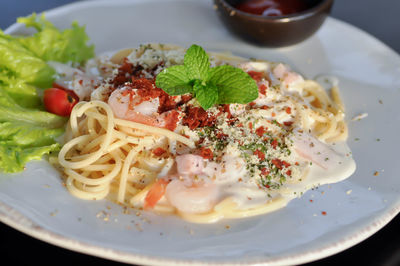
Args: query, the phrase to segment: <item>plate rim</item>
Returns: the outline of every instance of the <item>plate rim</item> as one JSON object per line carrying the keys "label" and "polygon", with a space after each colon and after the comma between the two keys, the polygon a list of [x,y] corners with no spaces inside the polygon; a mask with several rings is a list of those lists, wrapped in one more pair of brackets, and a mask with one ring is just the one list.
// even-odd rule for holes
{"label": "plate rim", "polygon": [[[0,200],[0,222],[5,224],[27,235],[53,245],[80,253],[126,263],[134,263],[158,265],[174,265],[178,264],[197,265],[237,265],[270,264],[277,265],[306,263],[327,257],[336,254],[353,246],[359,243],[375,233],[391,221],[400,211],[400,197],[390,205],[386,207],[380,216],[376,217],[361,228],[345,237],[308,252],[295,253],[291,255],[278,255],[271,259],[267,257],[261,259],[241,261],[237,262],[231,261],[225,259],[217,262],[182,259],[175,259],[116,250],[116,249],[103,247],[92,244],[53,232],[43,227],[4,202]],[[57,13],[65,13],[70,12],[69,9],[84,8],[95,5],[104,7],[112,5],[116,5],[120,6],[141,3],[139,2],[148,3],[149,0],[116,0],[112,1],[102,0],[85,0],[71,3],[43,11],[38,14],[46,13],[49,18],[57,15]],[[374,36],[367,32],[347,22],[329,16],[324,23],[336,23],[346,27],[378,43],[389,52],[400,58],[399,54],[391,47]],[[7,35],[17,30],[22,25],[14,23],[4,30]],[[188,0],[167,0],[173,2]],[[154,2],[162,0],[150,0]],[[197,0],[189,0],[194,2]]]}
{"label": "plate rim", "polygon": [[116,250],[112,248],[107,248],[87,243],[83,241],[74,239],[54,232],[41,226],[25,216],[17,210],[0,200],[0,222],[5,224],[27,235],[50,244],[76,252],[121,262],[133,264],[133,263],[157,265],[173,265],[182,264],[195,266],[196,265],[243,265],[266,264],[275,265],[300,264],[318,260],[338,253],[351,247],[359,243],[375,233],[391,221],[400,211],[400,203],[394,203],[392,207],[357,231],[337,241],[332,242],[312,251],[299,253],[292,255],[279,255],[271,259],[268,258],[235,262],[234,261],[224,260],[217,262],[182,259],[175,259],[152,256],[129,252]]}

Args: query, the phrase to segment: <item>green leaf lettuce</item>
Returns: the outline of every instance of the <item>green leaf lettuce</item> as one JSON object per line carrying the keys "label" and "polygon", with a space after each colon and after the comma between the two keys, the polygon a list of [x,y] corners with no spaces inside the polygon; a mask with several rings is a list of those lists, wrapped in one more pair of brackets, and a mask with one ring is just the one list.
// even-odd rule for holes
{"label": "green leaf lettuce", "polygon": [[40,87],[50,87],[52,83],[55,72],[44,60],[38,57],[32,52],[22,45],[17,38],[6,35],[0,30],[0,70],[5,71],[22,80],[29,84],[31,84]]}
{"label": "green leaf lettuce", "polygon": [[94,46],[85,45],[89,38],[85,32],[85,28],[80,26],[75,22],[72,23],[71,28],[61,31],[58,29],[51,23],[45,19],[44,15],[38,17],[35,13],[29,17],[18,18],[18,23],[24,23],[28,27],[33,27],[38,31],[32,36],[21,38],[17,40],[38,57],[46,61],[56,61],[64,63],[71,62],[83,63],[94,56]]}
{"label": "green leaf lettuce", "polygon": [[26,163],[32,160],[40,159],[45,154],[59,150],[60,146],[55,139],[61,135],[64,131],[65,118],[43,111],[25,108],[17,104],[4,90],[0,88],[0,169],[5,172],[10,173],[22,171]]}
{"label": "green leaf lettuce", "polygon": [[42,157],[44,155],[54,151],[58,151],[60,149],[60,145],[57,143],[51,145],[36,147],[32,147],[24,148],[17,146],[0,145],[0,167],[4,172],[9,173],[13,173],[23,171],[26,163],[33,160],[40,160]]}
{"label": "green leaf lettuce", "polygon": [[22,171],[26,163],[32,160],[40,160],[43,155],[58,151],[60,147],[56,140],[64,131],[64,126],[67,119],[45,111],[40,95],[40,90],[51,87],[56,73],[46,62],[55,61],[77,65],[82,64],[94,55],[94,47],[86,44],[88,37],[85,32],[84,28],[75,23],[69,29],[59,30],[43,16],[39,17],[34,14],[28,17],[19,18],[18,22],[23,23],[28,27],[34,27],[37,31],[33,36],[10,36],[0,30],[0,171],[10,173]]}

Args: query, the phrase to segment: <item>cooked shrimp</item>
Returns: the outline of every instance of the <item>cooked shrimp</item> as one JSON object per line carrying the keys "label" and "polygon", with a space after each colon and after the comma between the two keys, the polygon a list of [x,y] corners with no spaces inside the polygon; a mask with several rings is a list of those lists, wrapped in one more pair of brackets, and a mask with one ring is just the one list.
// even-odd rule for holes
{"label": "cooked shrimp", "polygon": [[289,70],[286,66],[282,64],[278,64],[273,70],[273,74],[274,74],[276,78],[281,79],[283,84],[287,86],[295,83],[302,82],[304,81],[303,77],[299,74],[295,72]]}
{"label": "cooked shrimp", "polygon": [[203,173],[204,165],[204,161],[203,157],[197,155],[189,154],[184,154],[186,155],[181,155],[176,157],[177,166],[177,170],[179,174],[184,175],[198,175]]}
{"label": "cooked shrimp", "polygon": [[295,132],[294,134],[293,143],[295,150],[299,156],[311,161],[324,169],[328,170],[337,165],[344,160],[342,156],[332,149],[326,144],[306,133]]}
{"label": "cooked shrimp", "polygon": [[203,213],[211,211],[219,199],[219,187],[215,184],[202,181],[195,181],[193,175],[184,177],[176,175],[172,175],[160,179],[152,185],[145,198],[144,203],[144,209],[153,208],[164,195],[169,203],[179,211],[187,213]]}
{"label": "cooked shrimp", "polygon": [[[203,179],[198,176],[204,174],[204,160],[201,156],[189,154],[176,156],[177,174],[167,176],[159,179],[152,187],[149,191],[145,199],[144,208],[153,208],[164,195],[171,205],[181,212],[192,213],[203,213],[212,210],[219,197],[219,190],[216,184],[208,182],[207,178]],[[170,182],[165,180],[172,180]]]}
{"label": "cooked shrimp", "polygon": [[119,89],[112,92],[108,100],[108,103],[113,111],[114,115],[119,118],[128,120],[148,125],[174,130],[177,122],[178,112],[174,110],[169,111],[161,114],[157,113],[159,106],[159,98],[154,98],[147,100],[143,100],[140,96],[136,94],[135,89],[125,88],[127,89]]}
{"label": "cooked shrimp", "polygon": [[196,182],[188,182],[182,181],[178,179],[175,179],[169,183],[166,188],[165,195],[171,205],[175,207],[178,211],[188,213],[196,213],[196,214],[208,212],[212,210],[218,200],[219,196],[219,190],[217,186],[212,183]]}

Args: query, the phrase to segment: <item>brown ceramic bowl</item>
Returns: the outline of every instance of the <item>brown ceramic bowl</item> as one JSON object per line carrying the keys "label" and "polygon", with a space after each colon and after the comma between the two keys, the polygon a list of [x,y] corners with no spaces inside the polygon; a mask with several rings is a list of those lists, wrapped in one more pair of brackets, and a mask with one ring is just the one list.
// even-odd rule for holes
{"label": "brown ceramic bowl", "polygon": [[334,0],[305,0],[310,8],[305,11],[284,16],[267,17],[248,13],[239,10],[233,7],[244,0],[214,0],[216,10],[219,16],[228,29],[235,34],[245,40],[258,45],[272,47],[278,47],[292,45],[301,42],[314,34],[320,27],[330,12]]}

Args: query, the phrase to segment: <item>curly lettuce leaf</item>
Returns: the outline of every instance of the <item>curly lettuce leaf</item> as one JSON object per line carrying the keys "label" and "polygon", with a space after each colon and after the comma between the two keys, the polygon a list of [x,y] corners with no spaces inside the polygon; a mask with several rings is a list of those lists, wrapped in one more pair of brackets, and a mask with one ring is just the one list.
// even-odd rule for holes
{"label": "curly lettuce leaf", "polygon": [[39,17],[35,14],[24,18],[19,18],[17,22],[24,23],[28,27],[34,27],[37,31],[33,36],[21,36],[17,37],[8,35],[0,30],[0,171],[10,173],[22,171],[26,163],[32,160],[40,160],[43,155],[58,151],[60,147],[56,140],[64,131],[64,126],[67,119],[45,111],[38,90],[51,86],[56,73],[54,69],[45,62],[56,61],[63,63],[83,64],[87,60],[94,56],[94,46],[87,45],[88,38],[84,28],[75,23],[69,29],[59,30],[43,16]]}
{"label": "curly lettuce leaf", "polygon": [[53,129],[34,125],[28,123],[18,122],[4,122],[0,124],[0,167],[4,172],[11,173],[21,171],[23,170],[26,163],[32,160],[40,160],[42,156],[51,152],[56,152],[60,149],[60,145],[54,141],[58,137],[64,132],[64,128],[57,128]]}
{"label": "curly lettuce leaf", "polygon": [[49,145],[54,144],[54,140],[58,137],[63,134],[64,130],[63,128],[49,128],[30,124],[22,122],[17,121],[15,122],[6,122],[0,123],[0,143],[4,145],[14,146],[29,147],[36,147]]}
{"label": "curly lettuce leaf", "polygon": [[58,151],[60,147],[56,140],[64,131],[65,118],[43,111],[25,108],[17,104],[4,90],[0,88],[0,169],[6,173],[12,173],[22,171],[26,163],[32,160],[40,160],[43,155]]}
{"label": "curly lettuce leaf", "polygon": [[28,27],[33,27],[38,31],[32,36],[21,38],[17,40],[38,57],[46,61],[56,61],[64,63],[71,62],[83,63],[94,56],[94,46],[86,44],[89,39],[83,26],[81,27],[75,22],[72,23],[71,28],[61,31],[54,26],[51,22],[47,21],[43,15],[39,17],[35,13],[28,17],[18,18],[17,22],[23,23]]}
{"label": "curly lettuce leaf", "polygon": [[40,98],[38,95],[37,89],[33,86],[27,83],[23,80],[14,76],[13,74],[7,71],[0,71],[0,88],[7,92],[10,97],[22,107],[31,108],[41,108],[42,103]]}
{"label": "curly lettuce leaf", "polygon": [[66,118],[44,111],[33,109],[24,108],[16,103],[4,90],[0,89],[0,122],[11,122],[15,121],[24,122],[30,124],[51,128],[55,128],[63,126],[67,120]]}
{"label": "curly lettuce leaf", "polygon": [[54,69],[47,65],[45,61],[26,48],[14,37],[7,35],[0,31],[0,70],[6,71],[13,74],[13,75],[29,84],[44,88],[50,87],[53,81],[55,73]]}
{"label": "curly lettuce leaf", "polygon": [[0,168],[6,173],[13,173],[23,171],[25,166],[27,162],[34,160],[41,160],[42,156],[51,152],[57,152],[60,148],[60,144],[56,143],[49,145],[45,146],[33,147],[27,147],[13,146],[5,145],[0,143]]}

